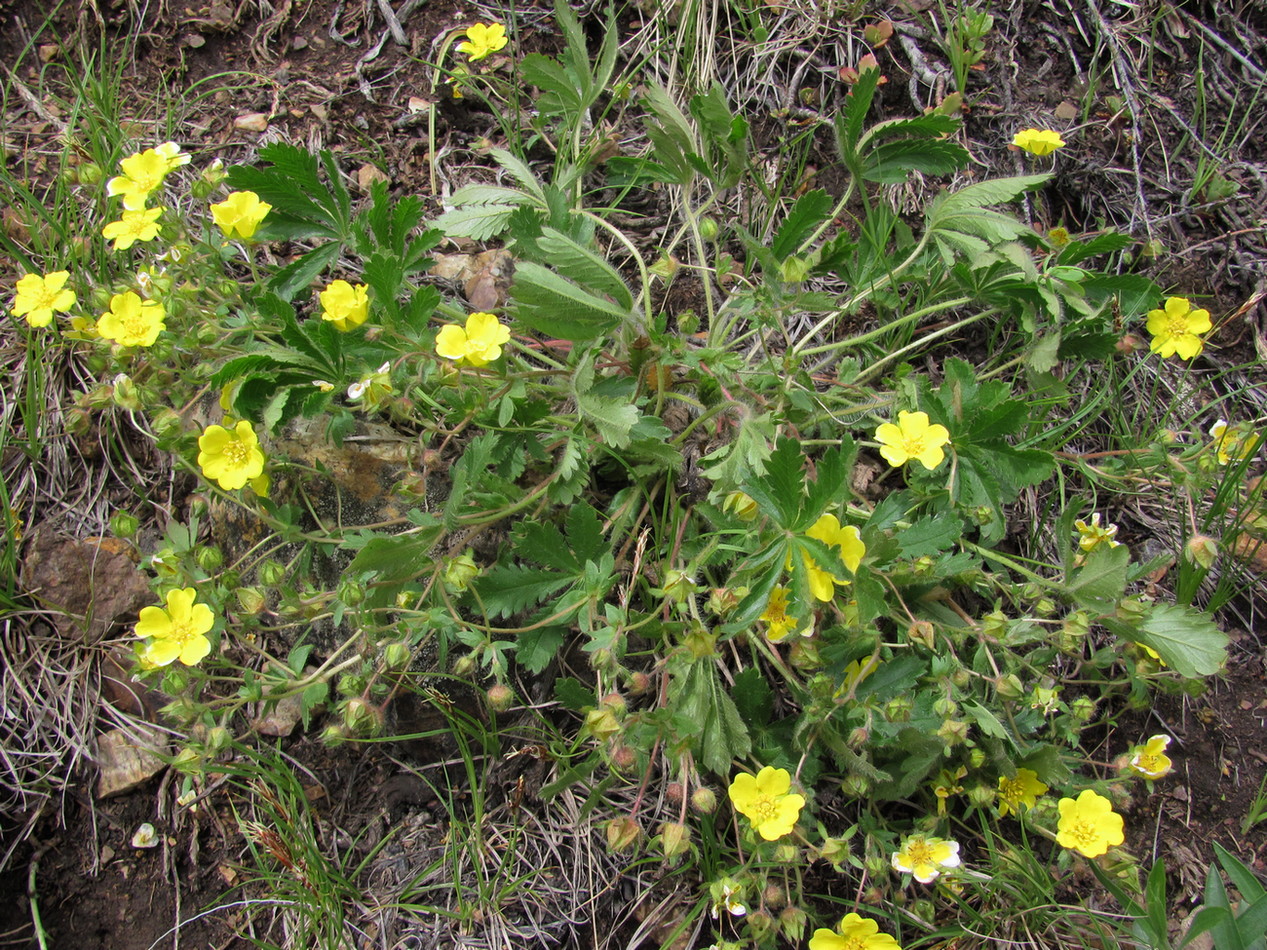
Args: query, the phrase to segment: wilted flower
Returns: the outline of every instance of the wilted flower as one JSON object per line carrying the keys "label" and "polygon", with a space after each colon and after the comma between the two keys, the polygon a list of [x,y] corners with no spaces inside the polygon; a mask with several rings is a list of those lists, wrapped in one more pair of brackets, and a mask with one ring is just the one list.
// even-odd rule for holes
{"label": "wilted flower", "polygon": [[509,329],[500,323],[495,315],[483,311],[469,314],[464,328],[453,325],[442,326],[436,338],[436,351],[439,356],[475,367],[481,367],[501,357],[501,347],[511,339]]}
{"label": "wilted flower", "polygon": [[928,470],[936,468],[944,458],[943,446],[950,441],[949,431],[941,424],[930,424],[927,414],[923,412],[899,411],[897,424],[889,422],[880,425],[874,434],[881,445],[879,452],[892,467],[900,467],[911,459],[916,459]]}
{"label": "wilted flower", "polygon": [[1129,768],[1151,780],[1161,778],[1170,773],[1173,766],[1171,759],[1165,754],[1171,739],[1169,735],[1153,735],[1144,745],[1135,747],[1129,763]]}
{"label": "wilted flower", "polygon": [[1227,465],[1234,461],[1244,460],[1257,451],[1262,441],[1260,436],[1244,424],[1230,425],[1227,420],[1218,419],[1208,433],[1214,440],[1219,465]]}
{"label": "wilted flower", "polygon": [[23,316],[31,327],[43,327],[51,323],[54,311],[65,312],[75,305],[77,298],[75,292],[64,287],[69,277],[69,271],[55,271],[43,276],[36,274],[27,274],[18,280],[15,286],[16,292],[12,309],[15,316]]}
{"label": "wilted flower", "polygon": [[1030,769],[1018,768],[1014,777],[1000,776],[998,783],[998,808],[1000,816],[1005,816],[1010,812],[1019,814],[1022,806],[1027,809],[1036,806],[1037,798],[1048,790],[1048,786],[1039,780],[1036,772]]}
{"label": "wilted flower", "polygon": [[800,794],[790,793],[791,777],[788,770],[766,766],[755,776],[744,772],[737,775],[729,787],[728,795],[736,810],[751,820],[754,829],[764,840],[771,841],[789,834],[794,828],[806,800]]}
{"label": "wilted flower", "polygon": [[1122,844],[1124,840],[1122,817],[1113,812],[1111,802],[1088,788],[1082,792],[1077,799],[1063,798],[1058,803],[1060,814],[1056,839],[1062,847],[1074,850],[1087,857],[1096,857],[1105,854],[1109,847]]}
{"label": "wilted flower", "polygon": [[1066,144],[1058,132],[1051,130],[1043,130],[1031,128],[1016,133],[1012,141],[1012,145],[1037,156],[1047,156]]}
{"label": "wilted flower", "polygon": [[938,877],[944,869],[950,869],[960,866],[959,843],[949,840],[917,834],[909,837],[903,842],[900,850],[894,853],[891,858],[892,867],[899,872],[912,874],[917,881],[924,884],[930,883]]}
{"label": "wilted flower", "polygon": [[1099,512],[1094,512],[1089,523],[1081,519],[1075,521],[1074,526],[1078,534],[1078,544],[1082,551],[1088,553],[1102,545],[1106,545],[1111,548],[1121,544],[1114,539],[1119,527],[1113,524],[1101,525],[1101,516]]}
{"label": "wilted flower", "polygon": [[324,321],[331,322],[339,331],[347,332],[363,324],[368,317],[368,287],[364,284],[353,285],[343,280],[334,280],[319,295],[322,311],[321,317]]}
{"label": "wilted flower", "polygon": [[710,886],[714,900],[709,912],[713,919],[718,919],[722,910],[735,917],[744,916],[748,911],[747,906],[738,898],[742,887],[730,878],[724,878]]}
{"label": "wilted flower", "polygon": [[1212,329],[1209,311],[1202,309],[1194,309],[1187,298],[1169,297],[1162,309],[1151,310],[1147,315],[1146,328],[1153,337],[1150,350],[1165,359],[1175,355],[1184,360],[1190,360],[1202,352],[1203,342],[1200,335]]}
{"label": "wilted flower", "polygon": [[102,230],[102,236],[113,241],[113,250],[126,250],[138,241],[145,242],[152,240],[158,235],[160,229],[157,221],[164,211],[163,207],[159,206],[151,209],[125,210],[122,214],[120,220],[108,223]]}
{"label": "wilted flower", "polygon": [[879,932],[879,924],[871,919],[862,917],[856,913],[849,913],[841,921],[836,931],[823,928],[817,928],[808,943],[809,950],[902,950],[900,945],[892,935]]}
{"label": "wilted flower", "polygon": [[128,291],[111,296],[110,311],[101,315],[97,322],[97,331],[101,337],[115,342],[122,346],[148,347],[154,344],[158,336],[165,328],[165,311],[161,303],[154,301],[143,301],[135,292]]}
{"label": "wilted flower", "polygon": [[242,419],[231,430],[219,425],[210,425],[199,438],[199,452],[197,461],[206,477],[215,481],[226,490],[239,489],[263,474],[265,456],[260,448],[258,438],[250,422]]}
{"label": "wilted flower", "polygon": [[136,636],[149,641],[141,647],[140,656],[144,664],[151,666],[165,666],[178,659],[186,666],[195,665],[209,654],[212,645],[205,634],[210,631],[216,619],[209,605],[195,603],[197,591],[193,588],[170,590],[166,596],[166,609],[152,606],[142,608],[134,629]]}
{"label": "wilted flower", "polygon": [[467,39],[456,45],[456,52],[467,54],[472,62],[480,60],[504,48],[508,42],[504,25],[496,23],[486,25],[478,22],[466,29]]}
{"label": "wilted flower", "polygon": [[246,240],[252,238],[261,222],[272,208],[270,204],[261,201],[258,195],[250,191],[237,191],[229,194],[224,201],[211,205],[210,209],[215,223],[220,227],[226,238],[236,236]]}
{"label": "wilted flower", "polygon": [[368,409],[374,409],[392,389],[390,378],[390,361],[385,361],[372,373],[365,375],[357,382],[350,385],[347,392],[349,398],[354,400],[363,399],[363,406]]}
{"label": "wilted flower", "polygon": [[812,627],[808,626],[802,631],[798,619],[788,616],[787,612],[789,589],[781,587],[776,587],[772,590],[765,610],[758,619],[767,625],[766,637],[773,642],[781,642],[799,631],[806,635],[812,634]]}

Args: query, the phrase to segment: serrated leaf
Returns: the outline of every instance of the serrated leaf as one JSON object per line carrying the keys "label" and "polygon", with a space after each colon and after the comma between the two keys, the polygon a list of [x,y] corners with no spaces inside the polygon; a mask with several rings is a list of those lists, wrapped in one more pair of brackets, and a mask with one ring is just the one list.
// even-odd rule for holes
{"label": "serrated leaf", "polygon": [[515,316],[531,328],[551,336],[574,342],[587,341],[607,334],[631,316],[628,310],[595,295],[538,264],[530,262],[522,262],[517,265],[511,290],[511,297],[518,305]]}
{"label": "serrated leaf", "polygon": [[577,679],[570,677],[556,678],[554,685],[555,696],[564,707],[573,711],[578,711],[596,705],[597,700],[593,691],[585,686]]}
{"label": "serrated leaf", "polygon": [[640,417],[637,408],[630,403],[612,398],[596,396],[591,393],[583,393],[576,396],[578,411],[582,417],[592,424],[603,441],[614,448],[622,448],[628,445],[631,439],[630,433]]}
{"label": "serrated leaf", "polygon": [[348,574],[374,573],[382,581],[397,582],[408,580],[430,569],[432,565],[431,553],[442,531],[439,525],[414,532],[384,537],[374,537],[363,546],[346,569]]}
{"label": "serrated leaf", "polygon": [[798,251],[802,242],[826,219],[834,204],[833,200],[822,189],[814,189],[801,195],[790,210],[771,242],[770,250],[776,260],[781,261]]}
{"label": "serrated leaf", "polygon": [[553,571],[511,564],[495,566],[475,581],[475,589],[480,602],[489,613],[490,617],[505,619],[534,606],[570,584],[574,579]]}
{"label": "serrated leaf", "polygon": [[900,556],[907,558],[915,558],[932,555],[946,550],[963,536],[963,523],[959,518],[948,512],[943,512],[935,516],[921,519],[909,527],[897,530],[896,537],[899,546]]}
{"label": "serrated leaf", "polygon": [[698,761],[718,776],[729,776],[733,760],[747,756],[751,748],[751,741],[746,727],[733,701],[721,684],[715,663],[710,657],[690,662],[684,673],[677,675],[674,693],[678,713],[698,727],[698,731],[692,738],[692,748]]}
{"label": "serrated leaf", "polygon": [[446,211],[432,222],[435,227],[444,232],[446,236],[468,237],[478,241],[486,241],[499,234],[509,226],[512,216],[520,206],[513,204],[490,204],[471,205]]}
{"label": "serrated leaf", "polygon": [[1049,173],[996,179],[965,186],[957,191],[940,196],[932,203],[928,216],[931,227],[946,217],[960,215],[973,210],[1010,202],[1026,191],[1038,187],[1050,179]]}
{"label": "serrated leaf", "polygon": [[760,727],[767,725],[771,718],[773,710],[773,692],[759,668],[753,666],[746,669],[735,676],[732,692],[736,706],[741,715],[750,726]]}
{"label": "serrated leaf", "polygon": [[611,547],[603,537],[601,521],[598,513],[590,504],[583,504],[572,506],[567,515],[567,531],[568,545],[578,562],[599,561],[603,555],[609,553]]}
{"label": "serrated leaf", "polygon": [[617,305],[627,311],[633,308],[633,297],[628,287],[618,273],[604,258],[553,228],[543,228],[536,245],[545,254],[551,265],[558,273],[578,283],[582,286],[613,298]]}
{"label": "serrated leaf", "polygon": [[539,674],[553,661],[565,639],[566,628],[558,627],[545,627],[520,633],[516,640],[516,650],[515,655],[517,663],[530,673]]}
{"label": "serrated leaf", "polygon": [[1074,571],[1065,588],[1080,605],[1092,609],[1110,610],[1124,595],[1130,561],[1130,551],[1124,544],[1112,548],[1101,545],[1087,555],[1085,564]]}
{"label": "serrated leaf", "polygon": [[897,184],[906,180],[913,170],[926,175],[950,175],[966,165],[969,156],[966,149],[954,142],[909,139],[882,143],[868,153],[864,161],[863,176],[865,180],[888,184]]}
{"label": "serrated leaf", "polygon": [[330,242],[321,245],[306,253],[278,270],[268,281],[267,287],[282,300],[289,301],[299,292],[310,287],[320,274],[337,260],[342,250],[342,245],[337,242]]}
{"label": "serrated leaf", "polygon": [[582,102],[574,81],[557,61],[538,53],[531,53],[521,59],[519,68],[523,82],[538,87],[544,94],[537,99],[537,106],[546,115],[552,116],[574,114],[580,111]]}

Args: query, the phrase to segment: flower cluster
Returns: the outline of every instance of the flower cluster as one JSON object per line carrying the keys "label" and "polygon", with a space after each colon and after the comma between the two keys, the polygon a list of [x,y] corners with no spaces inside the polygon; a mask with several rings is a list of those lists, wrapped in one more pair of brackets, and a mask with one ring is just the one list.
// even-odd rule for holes
{"label": "flower cluster", "polygon": [[124,211],[138,211],[145,208],[151,194],[161,187],[167,175],[173,170],[190,162],[190,155],[181,152],[177,144],[170,141],[123,159],[120,164],[122,174],[107,181],[107,194],[111,196],[122,196]]}
{"label": "flower cluster", "polygon": [[197,591],[193,588],[170,590],[166,597],[166,609],[150,606],[142,609],[134,631],[137,637],[148,642],[139,647],[138,654],[142,664],[149,667],[166,666],[178,659],[186,666],[196,665],[210,653],[211,644],[206,635],[215,623],[214,612],[205,604],[195,603]]}
{"label": "flower cluster", "polygon": [[437,354],[443,358],[474,367],[483,367],[499,358],[502,346],[509,342],[510,334],[509,329],[500,323],[494,314],[476,311],[468,316],[464,328],[454,325],[446,325],[440,329],[435,342]]}
{"label": "flower cluster", "polygon": [[1204,344],[1200,335],[1209,332],[1212,328],[1209,311],[1193,308],[1187,298],[1169,297],[1162,308],[1149,311],[1147,315],[1146,328],[1153,338],[1149,349],[1164,359],[1177,355],[1181,360],[1190,360],[1202,352]]}
{"label": "flower cluster", "polygon": [[1058,132],[1051,130],[1042,130],[1035,128],[1031,128],[1016,133],[1012,142],[1013,146],[1040,157],[1051,154],[1066,144]]}
{"label": "flower cluster", "polygon": [[928,415],[924,412],[899,411],[897,423],[883,423],[877,429],[875,434],[880,446],[880,455],[894,467],[900,467],[912,459],[918,460],[926,469],[931,470],[939,466],[945,457],[943,447],[951,441],[949,431],[941,424],[931,424]]}
{"label": "flower cluster", "polygon": [[755,831],[765,840],[772,841],[791,833],[806,802],[802,795],[790,792],[791,776],[787,770],[765,766],[754,776],[745,772],[737,775],[729,787],[728,794],[734,808],[750,820]]}

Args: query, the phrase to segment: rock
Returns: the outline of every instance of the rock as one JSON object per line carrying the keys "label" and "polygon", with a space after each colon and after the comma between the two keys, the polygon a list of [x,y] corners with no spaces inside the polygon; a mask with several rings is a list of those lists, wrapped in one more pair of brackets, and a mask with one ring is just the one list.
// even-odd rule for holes
{"label": "rock", "polygon": [[377,182],[390,183],[390,177],[376,166],[372,164],[366,163],[361,166],[357,172],[357,179],[359,187],[363,192],[368,192],[373,184]]}
{"label": "rock", "polygon": [[267,130],[269,125],[268,116],[262,113],[251,113],[241,115],[235,118],[233,124],[235,129],[245,131],[263,132]]}
{"label": "rock", "polygon": [[115,729],[98,737],[96,760],[100,770],[96,793],[98,798],[107,798],[133,791],[167,766],[160,756],[169,753],[169,746],[164,734],[155,729],[136,732],[123,729]]}
{"label": "rock", "polygon": [[32,540],[26,552],[22,570],[23,588],[40,604],[62,615],[54,619],[62,636],[82,636],[90,642],[99,641],[115,623],[135,621],[141,608],[155,602],[146,577],[133,561],[134,550],[125,542],[110,538],[91,538],[84,540],[61,537],[51,532],[40,531]]}
{"label": "rock", "polygon": [[275,737],[288,737],[302,718],[302,698],[298,694],[280,699],[275,707],[253,721],[252,726],[260,734]]}

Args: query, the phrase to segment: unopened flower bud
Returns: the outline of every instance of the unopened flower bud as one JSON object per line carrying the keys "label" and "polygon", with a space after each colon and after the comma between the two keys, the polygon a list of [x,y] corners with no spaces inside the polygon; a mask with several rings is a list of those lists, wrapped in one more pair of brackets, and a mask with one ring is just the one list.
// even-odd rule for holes
{"label": "unopened flower bud", "polygon": [[330,724],[323,729],[320,738],[321,743],[327,747],[332,748],[341,745],[349,738],[349,734],[344,726],[340,724]]}
{"label": "unopened flower bud", "polygon": [[487,689],[486,698],[490,709],[496,712],[505,712],[513,705],[515,698],[513,691],[503,683],[497,683]]}
{"label": "unopened flower bud", "polygon": [[732,514],[740,520],[749,522],[755,519],[759,511],[757,502],[743,491],[733,491],[725,496],[723,503],[723,510]]}
{"label": "unopened flower bud", "polygon": [[202,771],[202,755],[192,748],[186,747],[179,752],[171,762],[171,767],[177,771],[186,774],[196,774]]}
{"label": "unopened flower bud", "polygon": [[471,676],[478,668],[478,662],[475,656],[470,653],[466,653],[456,659],[453,665],[453,671],[454,675],[464,678]]}
{"label": "unopened flower bud", "polygon": [[807,914],[801,909],[795,906],[787,906],[779,913],[778,924],[780,929],[788,941],[795,945],[800,945],[808,922]]}
{"label": "unopened flower bud", "polygon": [[218,546],[212,545],[197,547],[195,558],[200,568],[209,573],[213,573],[224,564],[224,556],[222,551]]}
{"label": "unopened flower bud", "polygon": [[650,676],[644,672],[637,671],[629,674],[628,687],[629,694],[637,696],[645,693],[650,689],[652,684]]}
{"label": "unopened flower bud", "polygon": [[832,865],[835,870],[840,871],[850,856],[851,852],[849,843],[846,839],[829,837],[824,840],[819,851],[819,857]]}
{"label": "unopened flower bud", "polygon": [[480,570],[474,559],[472,551],[466,551],[461,555],[447,559],[443,570],[442,579],[447,589],[454,593],[464,592],[475,578],[479,576]]}
{"label": "unopened flower bud", "polygon": [[717,796],[712,789],[705,787],[699,787],[691,795],[691,809],[698,814],[710,814],[715,811],[717,804]]}
{"label": "unopened flower bud", "polygon": [[1019,700],[1025,693],[1024,685],[1017,675],[1009,673],[999,678],[995,683],[995,690],[1001,698],[1008,700]]}
{"label": "unopened flower bud", "polygon": [[685,786],[680,782],[675,781],[669,783],[665,788],[665,796],[667,801],[673,805],[678,805],[682,802],[685,795]]}
{"label": "unopened flower bud", "polygon": [[139,519],[127,512],[117,512],[110,518],[110,531],[116,537],[122,539],[130,539],[135,536],[139,528]]}
{"label": "unopened flower bud", "polygon": [[601,741],[619,733],[622,728],[610,709],[600,707],[587,711],[582,733]]}
{"label": "unopened flower bud", "polygon": [[841,784],[842,792],[847,796],[854,798],[865,798],[868,794],[870,790],[870,781],[865,777],[856,773],[851,773],[843,778]]}
{"label": "unopened flower bud", "polygon": [[286,568],[276,561],[269,559],[261,563],[257,570],[260,583],[269,588],[282,584],[286,576]]}
{"label": "unopened flower bud", "polygon": [[344,576],[339,582],[337,588],[337,596],[342,603],[348,606],[356,606],[364,602],[366,595],[365,585],[359,581]]}
{"label": "unopened flower bud", "polygon": [[707,241],[714,241],[717,237],[720,230],[719,225],[716,219],[710,216],[706,216],[700,219],[699,224],[701,237]]}
{"label": "unopened flower bud", "polygon": [[381,708],[358,697],[354,697],[347,700],[343,705],[342,718],[348,730],[353,734],[365,736],[377,735],[383,725],[383,714]]}
{"label": "unopened flower bud", "polygon": [[411,661],[412,653],[410,649],[405,643],[394,642],[387,645],[383,651],[383,662],[384,668],[390,671],[398,672],[407,668]]}
{"label": "unopened flower bud", "polygon": [[213,726],[207,733],[205,740],[206,748],[213,753],[218,753],[228,748],[232,741],[232,736],[228,729],[222,726]]}
{"label": "unopened flower bud", "polygon": [[664,597],[672,603],[682,603],[689,597],[693,596],[697,588],[697,584],[689,574],[679,569],[673,568],[666,572],[662,589]]}

